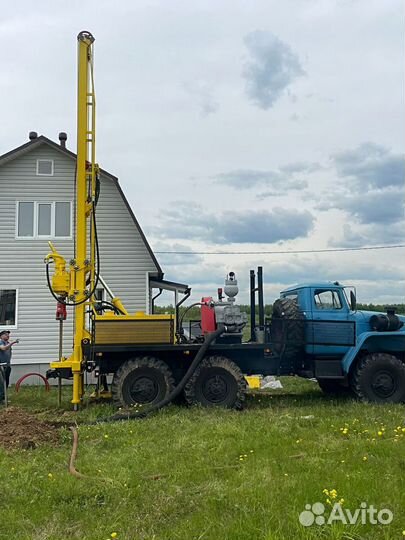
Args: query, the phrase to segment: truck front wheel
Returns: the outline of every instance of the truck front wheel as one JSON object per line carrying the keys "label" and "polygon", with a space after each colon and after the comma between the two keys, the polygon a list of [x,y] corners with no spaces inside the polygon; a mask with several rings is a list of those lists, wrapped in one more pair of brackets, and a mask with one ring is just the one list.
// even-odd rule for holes
{"label": "truck front wheel", "polygon": [[384,353],[374,353],[366,356],[360,360],[353,373],[352,384],[353,389],[358,398],[364,401],[387,403],[400,403],[405,401],[405,364],[395,356]]}
{"label": "truck front wheel", "polygon": [[163,400],[174,388],[174,380],[171,372],[167,364],[153,357],[141,357],[127,360],[117,371],[114,375],[112,385],[112,394],[114,404],[119,407],[124,407],[138,405],[153,405]]}

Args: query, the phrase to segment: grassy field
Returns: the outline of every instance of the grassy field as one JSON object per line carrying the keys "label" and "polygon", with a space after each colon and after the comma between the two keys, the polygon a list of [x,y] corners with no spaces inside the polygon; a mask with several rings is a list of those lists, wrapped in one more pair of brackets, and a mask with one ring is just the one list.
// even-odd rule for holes
{"label": "grassy field", "polygon": [[[150,418],[142,420],[80,427],[80,422],[109,414],[112,410],[109,405],[90,404],[76,415],[69,411],[67,388],[65,411],[56,409],[56,390],[46,395],[42,388],[22,388],[19,394],[11,393],[12,406],[27,408],[41,418],[68,422],[75,418],[79,424],[79,450],[76,468],[88,478],[79,480],[68,473],[67,464],[71,449],[71,432],[65,428],[60,429],[60,444],[39,446],[32,450],[0,450],[0,538],[26,540],[86,539],[91,540],[194,540],[368,539],[405,539],[405,410],[403,406],[374,406],[347,400],[333,400],[322,395],[313,382],[282,378],[285,389],[266,394],[250,395],[244,412],[178,407],[171,406]],[[332,503],[343,498],[343,509],[356,510],[362,502],[393,511],[392,524],[334,524],[303,526],[298,519],[306,504],[323,503],[329,514]]]}

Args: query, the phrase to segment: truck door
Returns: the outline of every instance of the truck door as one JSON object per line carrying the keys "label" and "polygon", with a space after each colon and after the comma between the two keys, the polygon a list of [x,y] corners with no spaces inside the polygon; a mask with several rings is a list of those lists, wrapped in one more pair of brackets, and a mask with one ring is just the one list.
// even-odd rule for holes
{"label": "truck door", "polygon": [[311,306],[312,304],[311,320],[308,324],[307,335],[307,339],[313,340],[308,348],[314,355],[333,356],[343,355],[347,349],[355,344],[355,327],[353,322],[349,318],[349,308],[342,290],[337,288],[311,288]]}

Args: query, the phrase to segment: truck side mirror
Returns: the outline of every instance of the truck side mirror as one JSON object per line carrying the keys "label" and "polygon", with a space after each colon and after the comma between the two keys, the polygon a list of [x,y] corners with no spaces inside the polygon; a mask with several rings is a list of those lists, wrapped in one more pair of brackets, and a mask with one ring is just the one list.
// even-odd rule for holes
{"label": "truck side mirror", "polygon": [[356,311],[357,307],[356,297],[354,292],[352,291],[350,291],[350,306],[352,311]]}

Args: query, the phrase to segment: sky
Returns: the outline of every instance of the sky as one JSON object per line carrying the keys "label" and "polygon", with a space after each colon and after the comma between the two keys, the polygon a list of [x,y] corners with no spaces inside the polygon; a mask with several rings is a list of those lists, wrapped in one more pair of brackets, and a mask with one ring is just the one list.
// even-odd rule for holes
{"label": "sky", "polygon": [[[405,248],[321,253],[273,253],[405,244],[404,201],[405,196],[404,11],[402,0],[223,0],[77,1],[23,1],[3,4],[0,24],[2,129],[0,133],[0,155],[26,142],[31,129],[56,141],[60,131],[68,132],[67,148],[76,149],[76,80],[77,34],[82,30],[91,30],[96,40],[94,45],[97,106],[97,159],[101,167],[119,177],[120,184],[168,279],[191,285],[195,302],[203,295],[215,295],[230,270],[236,272],[240,287],[239,302],[248,302],[249,270],[263,265],[266,303],[272,303],[282,289],[295,283],[330,280],[356,286],[358,301],[380,303],[405,302]],[[159,302],[166,303],[172,297],[162,296]]]}

